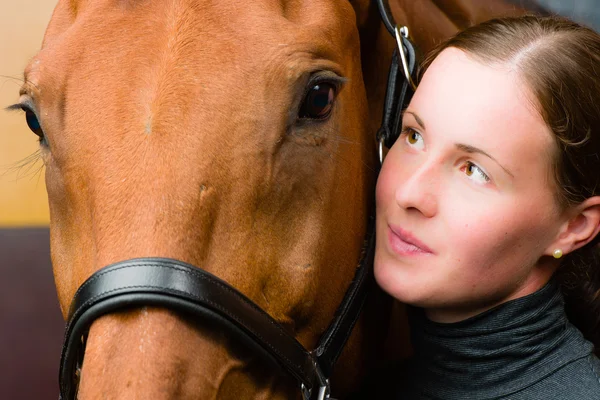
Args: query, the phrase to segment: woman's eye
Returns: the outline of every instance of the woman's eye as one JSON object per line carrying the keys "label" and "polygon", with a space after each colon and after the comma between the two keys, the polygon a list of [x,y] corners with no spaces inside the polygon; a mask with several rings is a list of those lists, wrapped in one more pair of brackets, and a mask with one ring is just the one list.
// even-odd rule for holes
{"label": "woman's eye", "polygon": [[329,117],[333,108],[334,102],[335,101],[337,88],[333,83],[322,82],[313,86],[312,87],[305,96],[298,116],[303,119],[308,119],[323,120]]}
{"label": "woman's eye", "polygon": [[420,133],[410,128],[406,128],[402,131],[406,134],[406,142],[412,147],[414,147],[418,149],[422,149],[424,147],[424,143],[423,138]]}
{"label": "woman's eye", "polygon": [[477,182],[477,183],[484,184],[490,181],[489,176],[479,167],[475,164],[471,162],[467,161],[463,167],[465,174]]}

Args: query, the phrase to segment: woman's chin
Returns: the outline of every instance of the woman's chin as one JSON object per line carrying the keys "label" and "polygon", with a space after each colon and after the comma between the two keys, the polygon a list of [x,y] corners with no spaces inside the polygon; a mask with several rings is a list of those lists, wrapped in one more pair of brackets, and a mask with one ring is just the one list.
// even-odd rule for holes
{"label": "woman's chin", "polygon": [[376,281],[383,290],[400,302],[412,305],[419,306],[427,296],[425,288],[413,271],[409,272],[404,268],[396,263],[389,262],[380,262],[376,259],[374,267],[374,272]]}

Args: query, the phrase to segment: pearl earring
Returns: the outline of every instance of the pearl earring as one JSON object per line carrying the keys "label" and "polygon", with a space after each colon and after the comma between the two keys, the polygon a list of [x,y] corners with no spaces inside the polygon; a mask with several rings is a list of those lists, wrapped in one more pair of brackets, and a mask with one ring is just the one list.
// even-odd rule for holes
{"label": "pearl earring", "polygon": [[561,249],[555,249],[553,253],[553,257],[556,259],[560,259],[561,258],[563,254]]}

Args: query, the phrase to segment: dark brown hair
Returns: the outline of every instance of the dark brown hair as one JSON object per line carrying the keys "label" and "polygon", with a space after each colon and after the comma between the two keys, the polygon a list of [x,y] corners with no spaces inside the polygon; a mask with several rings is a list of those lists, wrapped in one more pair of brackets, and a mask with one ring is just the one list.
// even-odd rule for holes
{"label": "dark brown hair", "polygon": [[[564,209],[577,204],[590,197],[600,195],[600,34],[565,18],[553,17],[530,16],[495,19],[467,29],[437,47],[427,56],[420,69],[419,78],[435,58],[445,49],[451,47],[464,51],[471,58],[484,64],[512,63],[535,96],[536,107],[553,134],[557,146],[553,161],[555,183],[558,203]],[[565,300],[568,317],[596,347],[596,354],[600,348],[600,253],[597,236],[591,243],[565,257],[557,274]]]}

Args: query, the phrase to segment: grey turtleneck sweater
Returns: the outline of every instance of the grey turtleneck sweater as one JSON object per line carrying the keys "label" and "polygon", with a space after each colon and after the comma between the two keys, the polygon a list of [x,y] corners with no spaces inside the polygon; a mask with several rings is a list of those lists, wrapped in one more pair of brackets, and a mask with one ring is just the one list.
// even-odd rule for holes
{"label": "grey turtleneck sweater", "polygon": [[415,355],[400,366],[373,372],[361,390],[351,396],[352,400],[376,399],[422,400],[600,400],[600,360],[593,355],[593,347],[566,318],[563,301],[556,282],[552,281],[544,287],[531,295],[507,302],[474,317],[457,323],[443,324],[432,322],[425,317],[423,310],[415,308],[410,309],[411,334]]}
{"label": "grey turtleneck sweater", "polygon": [[593,345],[584,339],[582,335],[566,318],[562,297],[556,283],[552,281],[543,288],[528,296],[505,303],[479,315],[458,323],[442,324],[428,320],[421,309],[411,309],[411,327],[415,356],[395,376],[402,382],[397,387],[396,398],[404,400],[423,399],[456,400],[477,400],[500,399],[523,400],[600,400],[600,361],[593,354]]}

